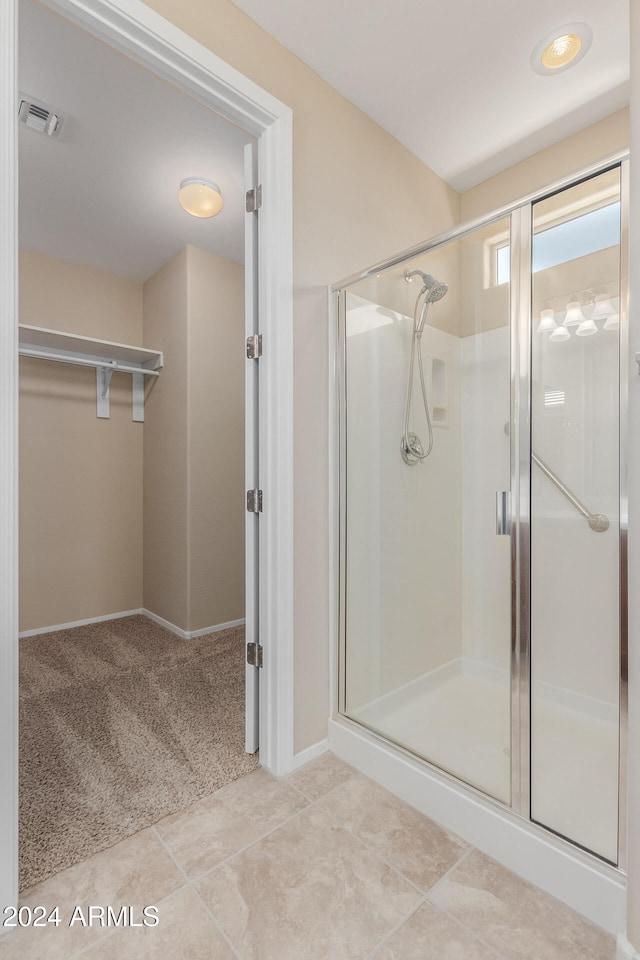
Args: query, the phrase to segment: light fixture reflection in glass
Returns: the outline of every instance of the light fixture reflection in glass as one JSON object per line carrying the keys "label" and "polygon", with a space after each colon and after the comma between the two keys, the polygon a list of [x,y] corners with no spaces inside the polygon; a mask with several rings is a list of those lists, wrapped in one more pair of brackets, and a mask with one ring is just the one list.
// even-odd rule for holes
{"label": "light fixture reflection in glass", "polygon": [[223,200],[220,188],[213,181],[193,177],[185,179],[181,182],[178,197],[180,204],[186,212],[195,217],[203,219],[213,217],[219,213],[223,205]]}
{"label": "light fixture reflection in glass", "polygon": [[593,320],[604,319],[615,314],[615,310],[608,296],[604,294],[595,297],[595,306],[592,315]]}
{"label": "light fixture reflection in glass", "polygon": [[554,311],[550,309],[546,309],[541,311],[539,324],[537,328],[537,333],[542,333],[549,332],[557,328],[557,324],[554,315]]}
{"label": "light fixture reflection in glass", "polygon": [[549,339],[553,341],[564,341],[570,339],[570,333],[568,329],[564,326],[560,326],[551,332]]}
{"label": "light fixture reflection in glass", "polygon": [[595,321],[591,318],[583,320],[578,327],[575,335],[583,337],[592,335],[597,333],[598,329]]}
{"label": "light fixture reflection in glass", "polygon": [[614,314],[608,317],[603,326],[603,330],[614,330],[619,328],[619,314]]}
{"label": "light fixture reflection in glass", "polygon": [[572,301],[567,304],[567,309],[565,318],[563,322],[565,327],[576,326],[584,322],[585,318],[581,308],[581,305],[579,301]]}

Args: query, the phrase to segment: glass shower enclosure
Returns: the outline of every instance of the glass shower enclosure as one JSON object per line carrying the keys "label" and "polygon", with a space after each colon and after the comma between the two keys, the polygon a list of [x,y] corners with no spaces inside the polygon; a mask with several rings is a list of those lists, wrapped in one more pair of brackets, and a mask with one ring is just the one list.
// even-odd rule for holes
{"label": "glass shower enclosure", "polygon": [[620,862],[620,728],[625,716],[626,616],[624,451],[619,443],[626,409],[619,369],[625,350],[626,261],[625,166],[624,160],[436,239],[337,286],[340,464],[340,646],[338,660],[339,713],[448,775],[613,864]]}

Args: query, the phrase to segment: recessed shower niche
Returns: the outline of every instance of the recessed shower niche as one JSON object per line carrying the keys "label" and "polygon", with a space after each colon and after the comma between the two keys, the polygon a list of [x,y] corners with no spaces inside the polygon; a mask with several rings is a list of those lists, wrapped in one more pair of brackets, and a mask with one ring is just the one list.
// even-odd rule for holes
{"label": "recessed shower niche", "polygon": [[621,574],[625,560],[625,493],[620,364],[626,350],[626,169],[623,161],[427,243],[334,287],[338,317],[340,544],[338,715],[460,782],[611,864],[618,864],[621,845],[620,728],[626,721],[626,594]]}

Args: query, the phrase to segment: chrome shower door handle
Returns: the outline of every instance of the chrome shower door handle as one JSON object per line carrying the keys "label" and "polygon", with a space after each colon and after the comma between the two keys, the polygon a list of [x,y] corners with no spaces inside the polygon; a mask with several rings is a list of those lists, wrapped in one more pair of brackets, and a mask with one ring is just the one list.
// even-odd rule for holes
{"label": "chrome shower door handle", "polygon": [[496,491],[496,534],[500,536],[506,536],[510,535],[511,529],[511,491]]}

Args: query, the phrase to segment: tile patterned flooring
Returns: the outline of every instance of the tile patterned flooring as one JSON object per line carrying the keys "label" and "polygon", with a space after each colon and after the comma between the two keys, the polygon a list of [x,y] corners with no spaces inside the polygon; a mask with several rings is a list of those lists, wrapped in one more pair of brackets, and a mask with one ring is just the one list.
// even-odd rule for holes
{"label": "tile patterned flooring", "polygon": [[[0,960],[194,960],[613,960],[615,939],[558,901],[520,879],[328,753],[280,781],[260,769],[219,790],[211,796],[29,890],[20,901],[26,906],[59,907],[60,925],[44,928],[24,927],[0,937]],[[159,923],[155,926],[101,927],[98,917],[91,926],[69,925],[75,906],[82,906],[84,918],[88,907],[131,907],[133,919],[141,925],[143,907],[157,904]]]}

